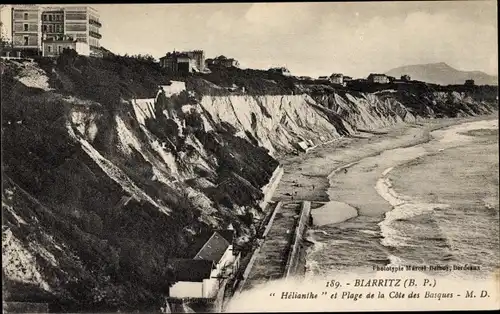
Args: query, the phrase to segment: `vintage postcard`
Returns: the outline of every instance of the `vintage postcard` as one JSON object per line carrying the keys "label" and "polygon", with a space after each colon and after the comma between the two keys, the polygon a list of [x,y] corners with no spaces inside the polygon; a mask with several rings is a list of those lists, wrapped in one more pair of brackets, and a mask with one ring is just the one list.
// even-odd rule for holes
{"label": "vintage postcard", "polygon": [[3,311],[7,313],[97,313],[130,312],[157,313],[425,310],[492,310],[500,308],[497,1],[389,1],[132,4],[13,4],[1,6],[2,258]]}

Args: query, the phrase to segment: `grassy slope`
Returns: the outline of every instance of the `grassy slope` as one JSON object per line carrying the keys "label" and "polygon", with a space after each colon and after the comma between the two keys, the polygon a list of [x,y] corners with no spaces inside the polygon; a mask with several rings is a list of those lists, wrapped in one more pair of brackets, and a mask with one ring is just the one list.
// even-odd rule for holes
{"label": "grassy slope", "polygon": [[[62,261],[59,267],[44,266],[42,272],[50,278],[49,286],[59,287],[50,293],[14,282],[8,282],[10,301],[50,301],[53,311],[137,309],[150,310],[158,306],[172,279],[166,266],[167,257],[181,256],[191,239],[184,231],[185,227],[202,231],[210,227],[198,221],[199,211],[186,196],[150,180],[150,166],[143,158],[135,157],[125,160],[117,152],[113,118],[117,115],[124,117],[133,112],[130,106],[119,100],[133,97],[150,97],[154,95],[158,84],[167,83],[170,78],[155,65],[128,58],[94,59],[68,56],[56,65],[40,59],[41,66],[50,76],[50,84],[56,87],[56,92],[47,92],[23,85],[16,80],[16,67],[3,62],[2,86],[7,92],[2,94],[2,125],[4,192],[9,186],[17,188],[13,198],[15,213],[26,220],[36,216],[39,221],[28,226],[18,225],[12,216],[3,223],[27,246],[31,243],[38,243]],[[215,184],[225,182],[217,188],[202,191],[214,201],[222,221],[238,219],[235,214],[227,213],[234,205],[254,206],[262,196],[259,188],[266,184],[277,162],[260,149],[235,135],[228,125],[212,132],[204,132],[194,121],[191,131],[218,161],[215,177],[209,178]],[[160,214],[151,204],[132,200],[124,206],[116,206],[125,194],[121,187],[108,177],[68,135],[65,125],[71,105],[63,98],[66,94],[97,101],[101,105],[91,109],[98,114],[97,123],[99,130],[93,146],[120,167],[149,194],[157,196],[174,209],[171,217]],[[179,152],[187,148],[164,127],[170,121],[148,121],[150,130],[160,139],[168,138],[177,144],[172,150]],[[52,245],[32,238],[43,238],[46,233],[67,247],[62,254]],[[248,221],[245,215],[237,225]],[[183,102],[181,98],[168,101]],[[37,258],[38,264],[43,263],[43,259]]]}
{"label": "grassy slope", "polygon": [[[16,283],[10,283],[10,300],[53,300],[53,310],[73,311],[83,308],[87,310],[144,309],[143,304],[158,305],[171,277],[165,265],[167,257],[180,255],[191,240],[182,230],[186,227],[203,230],[210,227],[198,222],[199,211],[186,197],[150,181],[151,167],[143,158],[133,157],[126,160],[117,154],[114,116],[118,115],[124,118],[133,111],[130,105],[121,99],[154,97],[158,85],[167,84],[170,79],[186,81],[187,88],[196,92],[196,99],[203,95],[225,95],[242,93],[226,90],[233,84],[245,88],[246,94],[263,95],[275,95],[307,92],[313,96],[333,93],[359,95],[367,90],[357,90],[309,81],[298,81],[293,78],[256,70],[216,69],[209,75],[194,74],[174,77],[156,65],[144,60],[113,56],[103,59],[66,55],[54,63],[45,59],[37,61],[50,77],[50,85],[56,88],[55,92],[47,92],[24,86],[14,79],[17,69],[2,62],[2,88],[2,128],[4,188],[17,187],[13,197],[15,212],[26,220],[36,217],[40,221],[32,226],[18,226],[12,217],[8,216],[4,223],[15,235],[26,243],[36,241],[55,255],[59,254],[60,268],[47,265],[44,270],[52,280],[51,284],[60,288],[49,295],[33,287],[27,288]],[[219,125],[215,131],[207,132],[201,127],[199,117],[195,116],[186,117],[189,130],[219,162],[213,174],[198,172],[198,176],[204,176],[214,184],[225,183],[215,188],[204,188],[203,192],[216,204],[221,220],[237,219],[233,214],[223,214],[236,205],[253,206],[261,196],[259,188],[267,182],[277,162],[266,154],[265,150],[235,136],[231,125]],[[99,104],[89,109],[98,114],[97,123],[99,131],[93,146],[120,167],[149,193],[159,197],[172,208],[176,209],[171,217],[160,215],[153,206],[132,200],[126,206],[116,207],[125,194],[119,185],[108,177],[68,135],[64,124],[71,106],[64,99],[65,94],[95,101]],[[160,139],[172,141],[175,147],[170,148],[174,154],[189,149],[169,126],[173,122],[165,118],[147,121],[147,128]],[[43,238],[48,233],[59,243],[63,243],[68,247],[62,254]],[[169,100],[176,109],[187,101],[185,93]],[[337,125],[339,117],[332,114],[330,118]],[[240,218],[240,223],[249,222],[246,216]],[[416,105],[423,100],[416,99]],[[431,105],[432,99],[425,102]]]}

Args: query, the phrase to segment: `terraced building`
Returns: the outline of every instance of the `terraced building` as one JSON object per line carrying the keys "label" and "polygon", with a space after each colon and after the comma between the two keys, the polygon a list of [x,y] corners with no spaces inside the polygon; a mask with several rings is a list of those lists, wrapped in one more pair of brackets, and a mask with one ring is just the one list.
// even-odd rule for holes
{"label": "terraced building", "polygon": [[[14,5],[11,10],[12,23],[11,28],[13,46],[38,55],[43,50],[43,44],[46,40],[52,43],[58,41],[66,41],[70,38],[75,41],[87,45],[90,56],[101,56],[100,49],[100,40],[102,36],[100,33],[101,24],[98,11],[90,6],[56,6],[22,5]],[[55,54],[60,53],[65,45],[61,42],[61,45],[55,45],[56,49],[60,47],[61,49],[56,50]]]}

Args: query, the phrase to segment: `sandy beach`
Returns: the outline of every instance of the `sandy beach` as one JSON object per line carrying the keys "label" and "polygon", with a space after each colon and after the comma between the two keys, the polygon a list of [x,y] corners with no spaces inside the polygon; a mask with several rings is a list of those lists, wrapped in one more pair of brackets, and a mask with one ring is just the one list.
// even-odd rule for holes
{"label": "sandy beach", "polygon": [[[324,278],[386,278],[395,274],[376,271],[374,266],[469,264],[481,264],[483,272],[411,272],[415,276],[439,276],[453,288],[458,282],[469,287],[478,281],[478,286],[494,285],[489,271],[498,259],[498,194],[498,167],[498,115],[465,119],[445,119],[421,121],[415,124],[402,124],[378,133],[360,133],[355,136],[320,146],[306,154],[283,160],[284,173],[275,193],[274,200],[305,200],[311,201],[312,224],[307,233],[300,259],[305,269],[304,281],[297,275],[297,282],[281,281],[271,282],[247,295],[247,299],[275,291],[313,288],[323,283]],[[318,309],[330,309],[333,304],[318,304]],[[287,303],[275,306],[280,309],[290,307]]]}
{"label": "sandy beach", "polygon": [[[365,214],[372,215],[379,215],[390,210],[390,206],[376,192],[367,176],[373,173],[372,177],[376,178],[386,169],[383,164],[374,163],[368,158],[378,156],[385,151],[414,146],[429,141],[431,131],[462,123],[497,118],[493,115],[488,117],[480,117],[452,119],[427,120],[412,124],[401,124],[385,130],[379,130],[375,133],[360,133],[354,137],[344,138],[328,144],[319,146],[305,154],[281,160],[284,170],[283,176],[274,194],[273,200],[293,200],[303,200],[327,202],[333,199],[342,200],[358,209],[363,210],[362,202],[374,205]],[[413,156],[405,157],[394,151],[388,156],[383,156],[392,159],[386,163],[392,165],[394,161],[402,161],[413,158]],[[423,154],[422,149],[416,148],[414,154]],[[342,177],[342,186],[336,181],[335,177]],[[332,221],[339,220],[332,211]],[[325,224],[324,212],[320,221]],[[359,188],[366,182],[368,188]],[[360,171],[351,171],[354,166]],[[336,204],[331,204],[329,208],[335,208]],[[371,171],[376,168],[382,171]]]}
{"label": "sandy beach", "polygon": [[[307,268],[313,275],[327,272],[334,264],[337,271],[359,269],[374,265],[386,265],[396,262],[398,235],[390,225],[391,215],[400,220],[397,211],[391,212],[394,206],[402,205],[401,210],[413,214],[430,210],[446,200],[433,199],[428,202],[406,204],[405,193],[397,193],[401,181],[394,178],[397,183],[395,188],[389,177],[393,175],[405,181],[405,170],[400,170],[399,166],[410,165],[430,154],[437,154],[443,151],[443,147],[453,149],[455,143],[467,136],[461,133],[471,131],[467,127],[463,127],[464,123],[498,118],[493,116],[458,119],[445,119],[420,121],[413,124],[401,124],[388,129],[370,133],[360,133],[353,137],[345,138],[316,148],[306,154],[283,160],[284,173],[274,195],[276,200],[307,200],[317,203],[312,209],[313,223],[308,233],[308,240],[316,244],[308,249]],[[425,144],[438,138],[442,141],[439,147]],[[451,138],[447,127],[459,125]],[[327,253],[325,246],[335,246],[335,254]],[[415,176],[414,184],[426,182],[424,178]],[[394,171],[394,166],[398,166],[398,170]],[[388,221],[384,221],[387,212]],[[488,136],[488,132],[473,131],[484,133]]]}

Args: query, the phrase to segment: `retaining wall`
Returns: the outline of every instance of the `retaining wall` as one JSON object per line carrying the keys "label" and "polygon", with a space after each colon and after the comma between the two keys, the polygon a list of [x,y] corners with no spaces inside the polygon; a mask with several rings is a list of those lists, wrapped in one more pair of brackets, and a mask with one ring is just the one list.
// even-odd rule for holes
{"label": "retaining wall", "polygon": [[[240,283],[238,288],[238,292],[242,291],[247,279],[249,274],[252,269],[254,263],[260,251],[261,247],[261,245],[259,245],[253,252],[248,264],[247,265],[243,274],[243,279]],[[278,202],[270,219],[268,223],[262,236],[265,237],[269,231],[271,227],[275,217],[281,208],[282,204],[282,202]]]}
{"label": "retaining wall", "polygon": [[297,267],[300,254],[300,246],[302,239],[303,234],[308,223],[310,215],[311,205],[310,201],[303,201],[302,206],[300,217],[295,228],[293,237],[291,250],[288,256],[288,259],[285,267],[285,271],[284,278],[288,278],[294,275]]}
{"label": "retaining wall", "polygon": [[213,305],[212,312],[219,313],[221,313],[223,308],[224,301],[224,297],[227,285],[229,281],[226,277],[220,285],[219,290],[217,294]]}
{"label": "retaining wall", "polygon": [[269,202],[272,198],[277,187],[281,179],[284,172],[282,165],[278,165],[278,166],[274,171],[269,183],[262,188],[262,191],[264,195],[263,200],[259,203],[260,209],[264,210]]}
{"label": "retaining wall", "polygon": [[49,313],[48,303],[43,303],[21,302],[3,302],[3,313]]}

